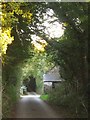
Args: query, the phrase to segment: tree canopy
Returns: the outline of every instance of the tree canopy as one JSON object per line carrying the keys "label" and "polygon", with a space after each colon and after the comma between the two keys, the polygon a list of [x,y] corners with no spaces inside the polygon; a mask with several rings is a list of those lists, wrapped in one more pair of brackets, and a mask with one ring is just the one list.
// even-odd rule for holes
{"label": "tree canopy", "polygon": [[[7,88],[6,86],[11,84],[14,80],[15,84],[13,84],[18,90],[20,86],[20,81],[32,74],[37,78],[37,81],[39,84],[42,79],[43,74],[53,67],[57,65],[60,67],[60,73],[63,79],[65,79],[68,85],[70,84],[72,89],[72,90],[76,90],[78,93],[80,89],[80,95],[85,94],[86,94],[87,90],[86,90],[88,85],[87,84],[87,50],[88,28],[88,3],[74,2],[76,3],[50,2],[52,3],[46,2],[41,2],[40,4],[37,2],[9,2],[5,3],[3,2],[1,6],[2,8],[1,20],[2,24],[2,30],[0,30],[1,35],[0,37],[1,41],[0,42],[0,46],[2,50],[0,52],[0,56],[2,56],[3,68],[3,86]],[[61,34],[61,36],[57,37],[51,34],[49,30],[52,29],[52,25],[55,25],[53,24],[61,25],[62,29],[62,31],[58,30],[60,29],[55,28],[55,31]]]}

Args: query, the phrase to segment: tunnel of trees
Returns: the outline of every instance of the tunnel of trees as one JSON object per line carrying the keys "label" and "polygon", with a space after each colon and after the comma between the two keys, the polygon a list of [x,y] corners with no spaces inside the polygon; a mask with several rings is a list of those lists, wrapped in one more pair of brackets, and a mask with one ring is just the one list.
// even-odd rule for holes
{"label": "tunnel of trees", "polygon": [[[58,65],[60,68],[60,73],[62,77],[65,81],[61,87],[57,89],[57,101],[54,97],[56,94],[53,90],[52,94],[49,96],[54,99],[50,99],[52,103],[60,105],[68,106],[74,109],[75,113],[78,113],[84,110],[84,114],[88,112],[87,97],[88,88],[89,84],[87,80],[88,78],[88,74],[87,67],[88,69],[87,58],[87,53],[88,47],[87,43],[88,35],[88,3],[77,2],[73,3],[53,2],[49,3],[41,2],[40,4],[37,2],[17,2],[19,3],[8,2],[4,3],[3,1],[0,5],[2,12],[1,17],[2,27],[2,31],[0,28],[0,46],[1,50],[0,52],[0,56],[2,56],[2,99],[2,103],[3,117],[7,117],[12,106],[17,100],[19,97],[19,93],[20,89],[21,81],[25,79],[31,75],[35,76],[37,85],[37,92],[40,93],[41,91],[43,82],[42,79],[43,74],[53,67]],[[45,32],[46,26],[43,24],[45,20],[44,15],[53,18],[48,24],[53,24],[58,21],[62,26],[64,33],[61,37],[58,38],[50,36],[50,34]],[[38,36],[35,45],[32,38],[32,37],[34,35]],[[53,14],[49,14],[49,10],[53,10]]]}

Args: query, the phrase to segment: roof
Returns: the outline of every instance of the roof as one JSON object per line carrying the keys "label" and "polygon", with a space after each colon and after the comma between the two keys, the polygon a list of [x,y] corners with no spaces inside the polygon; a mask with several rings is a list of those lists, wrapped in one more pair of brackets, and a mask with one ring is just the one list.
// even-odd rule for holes
{"label": "roof", "polygon": [[51,82],[56,81],[57,82],[62,81],[62,80],[59,73],[59,67],[54,67],[54,68],[45,74],[43,76],[43,81],[46,82]]}

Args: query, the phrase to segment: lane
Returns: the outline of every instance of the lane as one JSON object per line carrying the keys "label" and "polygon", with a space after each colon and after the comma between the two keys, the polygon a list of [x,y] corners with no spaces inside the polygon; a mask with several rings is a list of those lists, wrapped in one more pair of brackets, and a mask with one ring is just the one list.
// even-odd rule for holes
{"label": "lane", "polygon": [[21,96],[21,98],[18,102],[15,108],[15,116],[14,114],[13,118],[59,118],[59,117],[53,109],[46,103],[39,98],[40,96],[36,94],[32,95],[34,94],[32,94],[25,96]]}

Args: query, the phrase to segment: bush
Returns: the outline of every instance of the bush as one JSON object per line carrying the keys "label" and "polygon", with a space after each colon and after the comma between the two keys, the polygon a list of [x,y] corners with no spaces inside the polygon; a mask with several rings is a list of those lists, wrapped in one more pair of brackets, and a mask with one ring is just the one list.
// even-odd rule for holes
{"label": "bush", "polygon": [[44,94],[40,96],[41,99],[45,101],[48,101],[48,94]]}
{"label": "bush", "polygon": [[67,107],[71,113],[73,113],[77,115],[80,114],[85,114],[83,115],[87,114],[86,103],[84,98],[82,99],[80,95],[78,95],[80,94],[76,92],[72,89],[70,89],[72,88],[68,86],[68,85],[67,83],[68,89],[66,89],[66,83],[64,83],[60,85],[49,93],[48,97],[48,101],[52,104],[59,106],[65,107],[66,108]]}
{"label": "bush", "polygon": [[12,106],[15,102],[16,102],[19,97],[19,94],[17,90],[16,92],[16,85],[15,87],[12,83],[12,85],[3,86],[5,87],[3,91],[2,98],[2,112],[3,116],[1,116],[5,118],[9,117],[9,116],[11,113],[10,114]]}

